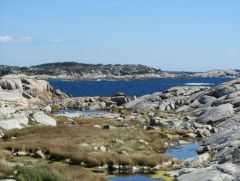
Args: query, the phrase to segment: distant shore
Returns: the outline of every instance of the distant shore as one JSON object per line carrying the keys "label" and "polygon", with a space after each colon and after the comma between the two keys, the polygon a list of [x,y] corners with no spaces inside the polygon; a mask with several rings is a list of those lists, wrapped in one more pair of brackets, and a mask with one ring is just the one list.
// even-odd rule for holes
{"label": "distant shore", "polygon": [[143,65],[133,64],[126,64],[122,65],[118,64],[113,65],[111,64],[107,65],[97,64],[87,64],[72,62],[60,62],[54,63],[45,64],[29,67],[24,67],[10,66],[0,65],[0,77],[4,77],[11,78],[15,77],[20,78],[32,78],[41,79],[74,80],[133,80],[153,78],[189,78],[200,77],[204,78],[225,77],[229,77],[236,78],[240,77],[240,71],[231,69],[225,70],[214,70],[203,72],[181,72],[165,71]]}
{"label": "distant shore", "polygon": [[92,75],[84,76],[78,75],[74,76],[66,75],[36,75],[16,74],[10,74],[2,76],[0,76],[0,78],[29,78],[47,80],[60,80],[77,81],[100,80],[98,81],[105,80],[138,80],[159,78],[171,78],[175,79],[188,78],[225,78],[227,77],[232,78],[236,78],[240,77],[239,75],[235,75],[235,76],[222,73],[223,74],[214,74],[216,75],[204,73],[184,74],[173,74],[163,73],[161,74],[142,74],[134,75],[116,76],[112,75],[112,76],[101,75],[101,76]]}

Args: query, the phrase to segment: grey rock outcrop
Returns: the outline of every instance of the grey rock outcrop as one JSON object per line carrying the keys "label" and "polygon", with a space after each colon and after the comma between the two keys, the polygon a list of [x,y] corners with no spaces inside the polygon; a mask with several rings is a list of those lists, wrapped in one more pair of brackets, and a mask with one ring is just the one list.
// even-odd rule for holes
{"label": "grey rock outcrop", "polygon": [[[198,180],[202,181],[209,180],[230,180],[228,181],[238,180],[240,177],[240,169],[239,165],[240,161],[240,133],[240,110],[238,104],[239,96],[240,78],[232,81],[228,82],[216,87],[211,88],[201,96],[205,98],[198,99],[194,101],[195,110],[191,112],[197,116],[197,120],[203,124],[213,124],[213,130],[220,130],[218,131],[210,131],[216,133],[208,135],[207,141],[203,143],[205,148],[207,148],[204,154],[209,152],[207,150],[211,150],[212,153],[214,153],[210,159],[202,166],[204,168],[199,168],[195,171],[193,170],[188,173],[180,174],[177,179],[181,181],[182,180]],[[185,165],[189,168],[193,167],[194,160],[190,161]],[[193,106],[192,102],[185,111],[189,111]]]}
{"label": "grey rock outcrop", "polygon": [[[125,108],[139,110],[153,109],[163,111],[174,111],[179,110],[183,108],[183,106],[189,105],[191,103],[204,92],[204,91],[209,89],[208,87],[194,86],[186,86],[182,87],[177,87],[171,88],[164,92],[163,93],[159,92],[154,93],[149,95],[145,95],[137,98],[136,99],[129,102],[124,105]],[[189,107],[186,108],[189,109]]]}
{"label": "grey rock outcrop", "polygon": [[42,124],[56,126],[56,121],[41,111],[37,111],[42,109],[42,105],[46,105],[46,102],[52,100],[56,99],[58,100],[63,98],[67,98],[68,96],[60,91],[56,91],[50,86],[48,82],[44,80],[40,80],[24,78],[20,79],[21,78],[5,78],[0,80],[0,136],[2,137],[5,131],[15,129],[21,129],[27,126],[29,122],[29,118],[32,120],[31,114],[33,113],[33,109],[36,111],[33,116],[36,121]]}
{"label": "grey rock outcrop", "polygon": [[223,172],[213,167],[209,167],[205,168],[199,168],[196,170],[187,174],[184,174],[176,178],[180,181],[214,181],[232,181],[236,178],[232,175],[230,175]]}
{"label": "grey rock outcrop", "polygon": [[205,111],[203,109],[203,113],[200,114],[197,119],[198,119],[199,122],[204,123],[214,123],[218,121],[221,121],[232,116],[233,116],[234,112],[233,105],[228,103],[229,104],[223,104],[216,107],[212,107]]}

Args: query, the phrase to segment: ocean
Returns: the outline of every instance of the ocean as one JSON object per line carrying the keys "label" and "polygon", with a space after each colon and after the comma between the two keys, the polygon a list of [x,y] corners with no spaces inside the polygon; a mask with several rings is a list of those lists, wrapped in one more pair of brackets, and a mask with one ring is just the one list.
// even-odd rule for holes
{"label": "ocean", "polygon": [[190,78],[182,79],[184,78],[179,79],[171,78],[153,78],[155,79],[132,80],[99,80],[79,81],[57,80],[49,80],[49,82],[54,88],[58,88],[66,93],[70,94],[74,97],[95,96],[109,96],[113,95],[118,92],[122,92],[129,96],[141,96],[146,94],[150,94],[156,92],[162,92],[172,87],[179,86],[215,86],[224,82],[232,80],[234,78]]}

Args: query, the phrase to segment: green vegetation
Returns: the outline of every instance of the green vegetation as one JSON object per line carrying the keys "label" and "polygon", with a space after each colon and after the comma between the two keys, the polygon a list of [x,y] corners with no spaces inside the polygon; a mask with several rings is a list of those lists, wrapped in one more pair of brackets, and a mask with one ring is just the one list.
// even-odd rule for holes
{"label": "green vegetation", "polygon": [[59,175],[61,174],[55,173],[47,168],[29,167],[21,167],[19,170],[19,175],[17,175],[18,180],[21,181],[63,181],[63,178]]}
{"label": "green vegetation", "polygon": [[152,176],[152,178],[158,179],[156,178],[162,179],[166,181],[176,181],[176,178],[175,177],[167,176],[164,174],[167,172],[163,171],[158,171],[157,173]]}
{"label": "green vegetation", "polygon": [[93,173],[91,170],[76,166],[67,165],[67,164],[59,162],[49,162],[44,159],[37,159],[25,156],[21,157],[13,157],[11,153],[7,151],[0,150],[0,179],[14,178],[18,181],[80,181],[78,180],[85,181],[107,181],[106,177],[102,175]]}

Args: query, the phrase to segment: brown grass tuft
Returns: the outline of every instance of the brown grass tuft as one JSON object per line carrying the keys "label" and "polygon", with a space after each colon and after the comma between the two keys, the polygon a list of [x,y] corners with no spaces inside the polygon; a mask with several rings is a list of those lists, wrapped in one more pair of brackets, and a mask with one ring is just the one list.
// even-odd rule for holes
{"label": "brown grass tuft", "polygon": [[[154,166],[170,159],[169,157],[159,153],[163,152],[165,147],[164,141],[165,139],[163,132],[149,131],[144,131],[143,129],[123,128],[119,128],[111,130],[106,130],[99,128],[95,128],[94,125],[97,124],[101,126],[112,123],[111,121],[100,119],[78,119],[73,121],[78,123],[74,125],[69,125],[61,124],[56,127],[36,126],[27,128],[20,130],[7,131],[4,137],[4,141],[0,146],[2,148],[10,150],[23,150],[33,152],[39,149],[51,156],[50,159],[57,160],[71,159],[72,163],[78,165],[84,162],[89,167],[101,166],[105,164],[138,165]],[[106,152],[92,149],[95,147],[99,148],[101,145],[105,146],[109,150]],[[111,141],[114,139],[119,139],[123,141],[123,144],[116,144]],[[150,144],[143,145],[137,141],[141,139],[144,140]],[[118,154],[122,151],[127,151],[129,155],[124,155]],[[80,145],[87,142],[88,146],[82,146]],[[16,139],[11,139],[12,137],[16,137]]]}

